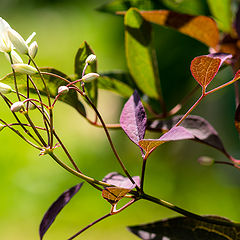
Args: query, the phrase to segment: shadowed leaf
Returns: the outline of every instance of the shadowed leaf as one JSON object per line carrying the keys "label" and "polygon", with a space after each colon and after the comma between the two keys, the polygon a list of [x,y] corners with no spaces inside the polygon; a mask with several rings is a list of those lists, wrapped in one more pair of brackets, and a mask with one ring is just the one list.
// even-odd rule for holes
{"label": "shadowed leaf", "polygon": [[223,53],[214,53],[216,54],[212,54],[195,57],[192,61],[190,66],[191,72],[196,81],[205,89],[215,76],[217,73],[223,62],[227,59],[232,57],[232,55]]}
{"label": "shadowed leaf", "polygon": [[120,118],[120,123],[122,128],[130,139],[132,141],[136,144],[138,145],[139,140],[143,139],[145,134],[146,127],[147,121],[147,117],[139,96],[137,92],[138,91],[134,91],[133,95],[131,96],[124,106]]}
{"label": "shadowed leaf", "polygon": [[[77,93],[74,91],[70,91],[69,93],[64,95],[60,96],[59,100],[60,100],[70,105],[76,109],[81,115],[86,116],[85,108],[78,98]],[[50,94],[52,98],[55,98],[58,93],[58,87],[68,84],[66,82],[56,77],[47,75],[43,75],[44,78]],[[18,88],[21,91],[26,91],[27,87],[27,83],[26,76],[25,74],[20,74],[16,73],[17,78]],[[38,74],[36,74],[31,76],[41,94],[46,95],[45,88],[43,84],[41,79]],[[71,81],[65,74],[53,68],[40,68],[41,72],[48,72],[56,74],[62,77],[66,78]],[[5,83],[14,87],[14,82],[13,75],[12,73],[5,76],[5,77],[0,80],[1,81]],[[34,88],[30,82],[30,90],[32,93],[36,93],[35,89]]]}
{"label": "shadowed leaf", "polygon": [[219,1],[213,0],[207,0],[209,6],[212,14],[216,20],[217,23],[220,30],[221,30],[224,32],[229,32],[231,31],[232,17],[231,11],[232,13],[231,4],[231,0],[223,0]]}
{"label": "shadowed leaf", "polygon": [[[203,118],[199,116],[191,115],[189,115],[181,124],[181,126],[188,130],[191,133],[196,137],[192,140],[194,140],[202,142],[215,148],[226,154],[226,151],[220,138],[217,132],[208,121],[207,121]],[[148,123],[148,127],[146,127],[150,130],[155,131],[165,132],[169,130],[180,120],[182,116],[177,115],[170,119],[161,121],[157,120]]]}
{"label": "shadowed leaf", "polygon": [[135,88],[134,85],[133,81],[131,77],[128,73],[117,71],[116,72],[106,73],[102,73],[98,79],[98,87],[102,89],[109,90],[121,95],[121,96],[126,97],[130,97],[132,93],[134,88]]}
{"label": "shadowed leaf", "polygon": [[[77,53],[75,57],[75,73],[77,77],[77,79],[80,79],[82,77],[82,73],[85,65],[85,61],[87,57],[91,54],[94,54],[93,50],[90,47],[86,41],[84,41],[80,46]],[[95,80],[92,82],[85,83],[85,88],[87,92],[88,95],[95,105],[96,105],[97,101],[97,80]],[[88,66],[84,74],[92,72],[94,73],[97,72],[97,63],[95,60],[95,62],[89,65]]]}
{"label": "shadowed leaf", "polygon": [[144,139],[139,141],[139,146],[145,151],[146,155],[148,155],[160,145],[164,143],[164,142],[173,141],[183,140],[190,139],[194,139],[194,135],[188,131],[188,130],[181,126],[177,126],[172,128],[158,139]]}
{"label": "shadowed leaf", "polygon": [[[152,11],[140,11],[140,13],[145,20],[149,22],[154,23],[159,25],[173,28],[180,32],[193,38],[201,42],[210,47],[215,48],[219,42],[219,32],[216,24],[214,20],[206,16],[195,16],[187,14],[179,13],[167,10],[156,10]],[[124,12],[120,12],[117,14],[124,14]]]}
{"label": "shadowed leaf", "polygon": [[156,99],[161,98],[160,82],[158,74],[158,71],[156,55],[152,45],[152,37],[151,24],[145,21],[142,17],[139,12],[135,9],[131,9],[127,11],[124,19],[125,29],[125,45],[127,62],[130,73],[139,89],[148,96]]}
{"label": "shadowed leaf", "polygon": [[129,230],[140,238],[146,240],[240,240],[240,229],[239,225],[235,225],[229,220],[225,218],[214,216],[205,216],[210,220],[215,220],[230,224],[233,226],[217,225],[219,224],[210,223],[192,218],[186,217],[177,217],[163,220],[152,223],[135,226],[128,227]]}
{"label": "shadowed leaf", "polygon": [[44,235],[49,228],[52,224],[59,213],[72,198],[80,189],[82,187],[83,183],[81,183],[69,189],[59,196],[59,197],[50,207],[45,214],[42,220],[40,225],[39,230],[40,239],[42,239]]}

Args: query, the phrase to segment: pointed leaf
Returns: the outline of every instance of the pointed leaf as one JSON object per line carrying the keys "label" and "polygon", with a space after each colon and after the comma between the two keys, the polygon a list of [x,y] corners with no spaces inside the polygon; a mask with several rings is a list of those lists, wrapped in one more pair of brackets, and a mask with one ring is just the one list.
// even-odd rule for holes
{"label": "pointed leaf", "polygon": [[231,0],[223,0],[219,1],[213,0],[207,0],[209,6],[212,14],[216,20],[217,23],[220,30],[221,30],[224,32],[228,32],[228,34],[231,30],[232,20],[232,11]]}
{"label": "pointed leaf", "polygon": [[216,220],[230,225],[231,226],[222,225],[218,224],[210,223],[192,218],[186,217],[177,217],[163,220],[152,223],[135,226],[128,227],[129,230],[140,238],[146,240],[153,240],[157,239],[166,240],[240,240],[240,229],[239,225],[233,223],[229,220],[225,218],[214,216],[205,216],[210,220]]}
{"label": "pointed leaf", "polygon": [[142,17],[139,12],[135,9],[129,9],[126,14],[124,19],[125,27],[125,43],[127,62],[130,73],[138,87],[142,92],[149,96],[157,99],[161,98],[160,82],[158,74],[157,61],[155,51],[152,46],[152,36],[151,25],[146,21]]}
{"label": "pointed leaf", "polygon": [[[201,142],[211,146],[219,150],[225,154],[226,154],[226,151],[220,138],[217,132],[210,123],[200,116],[190,115],[181,123],[181,126],[188,130],[191,133],[195,136],[195,140],[199,142]],[[170,119],[161,121],[157,120],[147,123],[149,124],[147,128],[153,131],[161,131],[165,132],[169,130],[180,120],[182,116],[177,115]]]}
{"label": "pointed leaf", "polygon": [[39,230],[40,239],[42,240],[43,237],[46,232],[52,224],[59,213],[72,198],[80,189],[82,187],[83,183],[81,183],[69,189],[59,196],[59,197],[50,207],[45,214],[41,222]]}
{"label": "pointed leaf", "polygon": [[[84,107],[83,105],[78,98],[77,94],[75,91],[71,91],[67,94],[63,95],[58,99],[68,104],[76,109],[81,115],[86,116],[86,112]],[[66,82],[56,77],[47,75],[43,75],[51,97],[55,98],[58,93],[58,87],[63,86],[61,85],[66,85]],[[17,78],[18,88],[21,91],[26,91],[27,87],[26,80],[26,75],[16,73]],[[46,95],[45,88],[43,84],[41,79],[38,74],[36,74],[31,76],[33,80],[37,86],[41,94]],[[66,78],[71,81],[65,74],[53,68],[41,68],[40,70],[43,72],[48,72],[56,74],[62,77]],[[13,86],[14,87],[13,73],[6,75],[5,77],[0,80],[9,85]],[[31,83],[30,86],[30,91],[33,93],[37,93]]]}
{"label": "pointed leaf", "polygon": [[196,81],[205,89],[215,76],[217,73],[223,62],[227,59],[232,57],[232,55],[223,53],[214,53],[216,54],[212,54],[195,57],[192,61],[190,66],[191,72]]}
{"label": "pointed leaf", "polygon": [[115,92],[115,93],[119,94],[124,97],[130,97],[132,93],[134,88],[131,87],[135,84],[133,84],[131,76],[127,73],[118,71],[118,72],[105,73],[101,73],[99,78],[98,79],[98,86],[99,88]]}
{"label": "pointed leaf", "polygon": [[177,126],[172,128],[158,139],[144,139],[139,141],[139,146],[145,151],[146,155],[148,155],[159,146],[164,143],[170,141],[174,141],[190,139],[194,139],[194,135],[188,131],[188,130],[181,126]]}
{"label": "pointed leaf", "polygon": [[[94,54],[93,50],[90,47],[86,41],[84,41],[80,46],[80,47],[75,57],[75,73],[77,77],[77,79],[80,79],[82,77],[82,73],[85,65],[85,61],[87,57],[91,54]],[[94,103],[96,106],[97,100],[97,80],[96,80],[92,82],[85,83],[85,87],[87,91],[87,93],[90,98]],[[84,74],[92,72],[94,73],[97,72],[97,62],[88,65],[88,66]]]}
{"label": "pointed leaf", "polygon": [[122,128],[130,139],[132,141],[136,144],[138,145],[139,140],[143,139],[145,134],[147,119],[147,117],[139,96],[137,92],[138,91],[134,91],[133,95],[131,96],[124,106],[120,118],[120,123]]}
{"label": "pointed leaf", "polygon": [[[116,172],[112,172],[108,174],[103,178],[103,181],[109,184],[122,188],[133,189],[135,186],[129,179],[128,177],[124,177],[124,176]],[[139,187],[140,185],[140,177],[138,176],[133,176],[132,178]]]}
{"label": "pointed leaf", "polygon": [[[167,10],[156,10],[152,11],[140,11],[140,13],[145,20],[149,22],[154,23],[159,25],[173,28],[180,32],[193,38],[201,42],[210,47],[215,48],[219,42],[219,32],[216,24],[214,20],[206,16],[196,16],[187,14],[179,13]],[[120,12],[117,14],[124,14],[124,12]]]}

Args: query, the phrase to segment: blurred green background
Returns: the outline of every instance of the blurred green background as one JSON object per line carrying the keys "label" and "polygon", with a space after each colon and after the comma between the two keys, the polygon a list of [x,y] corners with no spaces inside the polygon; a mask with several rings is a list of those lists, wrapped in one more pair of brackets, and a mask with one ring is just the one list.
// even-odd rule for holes
{"label": "blurred green background", "polygon": [[[123,18],[95,11],[104,1],[91,0],[85,1],[39,1],[1,0],[0,15],[26,39],[34,30],[37,34],[35,38],[39,44],[39,50],[36,60],[39,66],[52,66],[68,74],[73,74],[74,57],[80,44],[86,39],[97,55],[99,72],[115,69],[126,69],[124,54],[124,37]],[[165,144],[152,154],[148,162],[145,188],[147,192],[195,213],[218,215],[240,222],[239,200],[240,196],[240,171],[227,166],[202,167],[196,161],[199,156],[208,155],[218,160],[227,160],[224,156],[207,146],[188,141]],[[49,156],[39,157],[39,152],[29,147],[10,131],[6,129],[1,132],[0,141],[0,185],[1,189],[0,204],[0,239],[13,240],[27,240],[38,239],[38,227],[42,217],[52,202],[66,189],[78,183],[79,179],[62,170]],[[55,126],[82,171],[99,179],[112,171],[121,171],[111,151],[102,129],[91,127],[73,108],[58,102],[56,109]],[[170,107],[179,100],[195,83],[189,72],[190,62],[196,55],[207,54],[207,48],[196,41],[168,29],[154,26],[156,32],[155,41],[158,46],[159,67],[165,96]],[[110,211],[110,204],[101,198],[101,194],[86,184],[84,186],[57,218],[53,225],[46,234],[45,240],[66,239],[91,222]],[[123,212],[100,223],[77,238],[90,240],[101,239],[108,240],[129,239],[139,239],[127,231],[126,226],[150,222],[177,215],[173,212],[151,203],[140,201]],[[240,157],[239,139],[234,127],[234,88],[230,86],[205,100],[194,113],[208,119],[220,134],[228,151],[236,157]],[[133,175],[140,175],[141,159],[139,151],[121,131],[112,131],[112,137],[120,155]],[[117,95],[100,90],[99,108],[107,123],[117,123],[123,102]],[[12,69],[2,54],[0,60],[1,78]],[[216,79],[217,84],[231,79],[231,71],[227,67]],[[10,120],[9,112],[1,100],[1,118]],[[157,138],[159,134],[146,135]]]}

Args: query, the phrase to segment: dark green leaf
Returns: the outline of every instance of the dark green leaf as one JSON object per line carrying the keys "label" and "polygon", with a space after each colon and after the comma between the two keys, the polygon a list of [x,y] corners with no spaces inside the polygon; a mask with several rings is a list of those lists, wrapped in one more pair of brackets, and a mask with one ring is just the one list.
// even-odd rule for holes
{"label": "dark green leaf", "polygon": [[[94,53],[86,41],[84,41],[81,45],[75,57],[75,72],[77,79],[80,79],[82,77],[82,73],[85,65],[85,61],[87,57],[91,54],[95,54]],[[95,80],[92,82],[85,83],[85,87],[87,94],[96,106],[97,101],[97,97],[98,93],[97,88],[97,80]],[[92,72],[94,73],[97,72],[97,62],[94,62],[88,66],[84,74]]]}
{"label": "dark green leaf", "polygon": [[[63,95],[58,99],[70,105],[76,109],[81,115],[86,116],[85,108],[78,98],[77,94],[75,91],[71,91],[67,94]],[[43,74],[46,84],[49,90],[50,96],[54,99],[58,93],[58,88],[63,85],[64,85],[68,84],[66,82],[56,77]],[[25,74],[20,74],[16,73],[17,79],[18,87],[20,91],[25,91],[27,86],[26,82],[27,80],[25,79],[27,79]],[[46,95],[45,89],[39,74],[36,74],[31,76],[41,94]],[[56,74],[69,80],[71,80],[63,73],[53,68],[40,68],[41,72],[47,72],[51,73]],[[10,73],[0,80],[9,85],[14,86],[13,74],[12,73]],[[37,93],[31,83],[30,86],[30,91],[33,93]]]}
{"label": "dark green leaf", "polygon": [[[240,240],[240,226],[231,222],[227,219],[221,217],[213,216],[206,216],[211,221],[217,220],[223,223],[223,225],[220,225],[199,220],[187,217],[179,217],[163,220],[149,224],[142,225],[129,227],[128,229],[142,239],[147,240]],[[226,226],[227,223],[231,226]]]}
{"label": "dark green leaf", "polygon": [[157,62],[156,58],[155,51],[152,46],[152,36],[151,26],[148,22],[144,20],[139,12],[135,9],[130,9],[125,16],[125,42],[127,62],[130,73],[138,87],[141,91],[150,97],[157,99],[161,98],[160,82],[158,74]]}
{"label": "dark green leaf", "polygon": [[220,0],[222,1],[216,0],[207,0],[212,14],[214,17],[218,25],[219,29],[225,32],[230,32],[231,30],[232,21],[231,6],[231,0]]}
{"label": "dark green leaf", "polygon": [[122,72],[110,72],[112,73],[108,73],[100,74],[100,76],[98,79],[98,87],[102,89],[109,90],[119,94],[124,97],[128,97],[131,96],[131,95],[134,90],[133,91],[134,87],[135,89],[133,81],[131,77],[128,73]]}

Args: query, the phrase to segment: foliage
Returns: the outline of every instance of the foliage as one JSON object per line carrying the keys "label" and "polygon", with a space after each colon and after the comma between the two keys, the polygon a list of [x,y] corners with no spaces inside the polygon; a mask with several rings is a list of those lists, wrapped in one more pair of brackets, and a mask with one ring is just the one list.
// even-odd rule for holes
{"label": "foliage", "polygon": [[[239,239],[239,224],[218,216],[202,216],[183,209],[146,193],[144,188],[146,164],[152,152],[166,142],[184,140],[193,140],[215,148],[225,155],[228,161],[220,162],[207,158],[200,160],[202,164],[208,165],[221,163],[239,169],[240,160],[231,156],[225,148],[216,130],[206,119],[191,113],[206,97],[234,83],[236,96],[235,126],[239,133],[240,115],[238,81],[240,77],[239,62],[240,53],[239,48],[239,23],[240,9],[236,14],[235,24],[232,25],[230,4],[228,0],[220,2],[211,0],[207,1],[196,0],[192,1],[183,0],[178,3],[173,1],[130,1],[118,0],[102,6],[99,10],[114,13],[124,17],[126,59],[128,71],[111,71],[98,75],[96,57],[86,41],[79,48],[75,57],[75,65],[74,75],[70,77],[58,70],[51,68],[39,68],[35,62],[34,57],[30,52],[33,47],[28,40],[24,40],[17,32],[13,31],[6,21],[0,18],[0,50],[5,53],[12,66],[12,72],[1,79],[0,96],[4,100],[15,120],[9,124],[1,118],[0,130],[7,128],[11,130],[30,145],[40,151],[40,156],[48,155],[60,166],[73,175],[85,181],[102,193],[102,197],[110,203],[111,207],[110,212],[90,224],[68,239],[73,239],[95,224],[124,210],[137,201],[144,200],[163,206],[184,216],[158,221],[154,223],[131,227],[128,229],[142,239],[171,239],[175,240],[186,239]],[[54,126],[54,108],[58,100],[62,101],[76,109],[78,113],[92,125],[103,128],[112,150],[124,174],[113,171],[100,180],[91,177],[81,171],[60,138]],[[195,39],[209,47],[210,54],[195,57],[192,61],[190,67],[191,72],[198,85],[171,109],[169,109],[161,85],[161,78],[159,73],[156,50],[153,39],[154,30],[152,24],[174,29],[180,33]],[[133,143],[138,146],[142,157],[141,176],[132,176],[121,159],[116,149],[109,133],[109,129],[122,129]],[[98,109],[98,88],[119,93],[126,101],[122,110],[119,123],[111,125],[105,123]],[[40,225],[39,234],[41,240],[59,213],[71,199],[83,187],[81,183],[66,191],[53,203],[44,216]],[[222,65],[229,66],[234,70],[232,79],[210,90],[206,90],[214,79]],[[201,89],[201,94],[197,101],[184,113],[177,115],[192,96],[192,92]],[[61,147],[70,163],[67,163],[59,158],[55,152],[56,147]],[[37,110],[42,120],[42,125],[36,125],[31,113],[33,109]],[[147,130],[161,133],[160,137],[156,139],[144,138]],[[28,56],[29,60],[25,65],[15,50]],[[86,109],[92,109],[96,115],[93,121],[90,117]],[[117,205],[123,199],[128,201],[117,210]],[[185,79],[180,79],[180,85],[186,84]],[[210,11],[216,22],[208,15]],[[9,93],[15,96],[10,99]]]}

